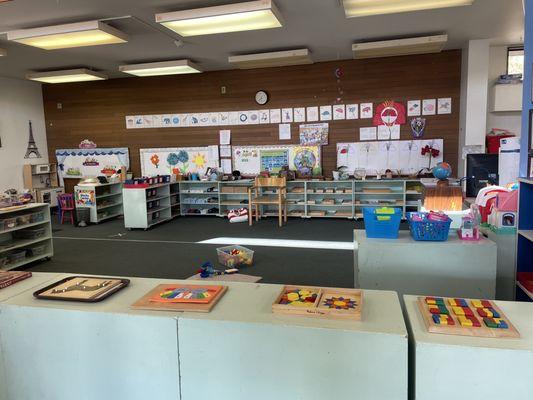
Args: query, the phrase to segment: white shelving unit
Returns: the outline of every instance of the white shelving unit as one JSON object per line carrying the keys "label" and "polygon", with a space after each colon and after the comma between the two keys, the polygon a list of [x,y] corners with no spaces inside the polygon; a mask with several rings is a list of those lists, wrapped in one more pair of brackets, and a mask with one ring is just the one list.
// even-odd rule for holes
{"label": "white shelving unit", "polygon": [[[179,185],[181,211],[181,215],[207,216],[212,215],[220,216],[220,196],[219,198],[220,183],[216,181],[181,181]],[[192,210],[199,210],[196,212]]]}
{"label": "white shelving unit", "polygon": [[124,223],[126,228],[131,229],[147,229],[153,226],[172,219],[176,214],[172,212],[173,205],[179,207],[179,202],[176,201],[176,194],[179,195],[179,190],[175,192],[177,184],[162,183],[149,186],[145,188],[123,188],[124,214]]}
{"label": "white shelving unit", "polygon": [[170,195],[171,217],[173,218],[177,217],[182,214],[181,213],[180,192],[180,186],[179,182],[174,182],[169,185],[170,191]]}
{"label": "white shelving unit", "polygon": [[20,267],[34,261],[44,259],[48,259],[53,256],[52,230],[51,225],[49,205],[42,203],[35,203],[23,207],[7,211],[0,211],[0,270],[8,270]]}
{"label": "white shelving unit", "polygon": [[77,209],[90,209],[90,223],[99,223],[118,216],[123,215],[122,182],[117,183],[97,184],[91,185],[87,184],[83,184],[75,186],[75,204]]}

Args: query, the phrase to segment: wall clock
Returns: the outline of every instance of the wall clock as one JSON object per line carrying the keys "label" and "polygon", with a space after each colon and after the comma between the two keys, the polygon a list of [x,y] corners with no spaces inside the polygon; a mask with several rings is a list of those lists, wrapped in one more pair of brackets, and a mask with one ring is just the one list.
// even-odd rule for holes
{"label": "wall clock", "polygon": [[262,90],[261,90],[256,93],[255,98],[256,103],[260,105],[264,105],[268,102],[269,98],[269,97],[266,91]]}

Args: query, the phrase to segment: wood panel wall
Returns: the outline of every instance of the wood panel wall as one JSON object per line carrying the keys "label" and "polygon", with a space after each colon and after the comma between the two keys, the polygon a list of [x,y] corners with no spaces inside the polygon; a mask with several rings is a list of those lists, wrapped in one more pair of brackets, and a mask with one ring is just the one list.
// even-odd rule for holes
{"label": "wood panel wall", "polygon": [[[172,128],[125,130],[125,115],[251,110],[261,108],[253,101],[256,91],[262,89],[269,93],[270,101],[264,108],[298,107],[369,102],[378,103],[391,99],[401,102],[414,99],[452,97],[452,115],[428,116],[425,138],[444,138],[444,157],[456,171],[458,156],[461,62],[461,51],[453,50],[444,53],[366,60],[349,60],[302,66],[248,70],[233,70],[181,76],[116,79],[96,82],[43,86],[43,92],[49,152],[53,161],[55,149],[76,147],[85,138],[92,140],[100,147],[129,147],[132,170],[137,177],[140,173],[139,149],[154,147],[199,146],[218,144],[218,127]],[[336,142],[354,142],[359,140],[359,127],[372,126],[371,120],[330,121],[329,145],[323,148],[323,167],[327,176],[336,165]],[[278,141],[278,125],[232,126],[232,145],[268,145],[290,142]],[[411,131],[408,123],[401,128],[401,139],[411,139]],[[298,143],[298,123],[292,126],[292,143]],[[344,74],[338,81],[334,71],[340,67]],[[227,94],[221,94],[221,86],[226,86]]]}

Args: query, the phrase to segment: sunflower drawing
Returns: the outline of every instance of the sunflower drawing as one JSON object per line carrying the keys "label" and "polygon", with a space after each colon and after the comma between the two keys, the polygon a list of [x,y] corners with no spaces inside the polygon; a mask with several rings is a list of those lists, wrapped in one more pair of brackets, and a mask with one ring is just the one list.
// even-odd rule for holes
{"label": "sunflower drawing", "polygon": [[198,168],[202,168],[205,166],[206,162],[205,156],[203,154],[197,153],[197,154],[193,156],[192,161]]}

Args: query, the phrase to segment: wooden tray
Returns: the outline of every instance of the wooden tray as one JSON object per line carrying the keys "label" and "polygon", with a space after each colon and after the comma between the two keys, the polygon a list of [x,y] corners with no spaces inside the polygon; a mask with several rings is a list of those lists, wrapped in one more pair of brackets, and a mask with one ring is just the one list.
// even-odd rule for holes
{"label": "wooden tray", "polygon": [[[272,312],[281,314],[292,315],[299,315],[324,318],[333,319],[343,319],[360,320],[361,318],[363,303],[363,294],[362,290],[356,289],[330,288],[295,286],[284,286],[272,305]],[[316,295],[315,301],[301,306],[286,304],[281,304],[284,297],[288,292],[299,291],[304,290]]]}
{"label": "wooden tray", "polygon": [[[39,299],[85,302],[99,302],[109,297],[129,284],[131,280],[124,279],[100,277],[78,276],[71,276],[63,279],[57,282],[47,286],[33,293],[33,296]],[[73,289],[74,285],[84,286],[88,288],[94,287],[94,290]],[[106,286],[96,287],[100,284],[107,282]],[[67,290],[61,293],[62,288]]]}
{"label": "wooden tray", "polygon": [[[131,305],[131,308],[138,309],[161,311],[179,311],[202,312],[209,313],[227,291],[227,286],[215,285],[194,285],[177,283],[175,284],[162,284],[157,286]],[[160,293],[171,288],[205,289],[205,288],[216,289],[216,293],[210,298],[208,302],[200,303],[189,303],[185,302],[173,303],[168,303],[156,302],[149,300],[159,296]]]}
{"label": "wooden tray", "polygon": [[519,338],[520,334],[514,326],[502,311],[493,301],[487,300],[493,309],[500,314],[501,319],[507,323],[509,329],[494,328],[490,328],[485,325],[483,319],[472,305],[472,301],[478,299],[464,299],[475,316],[479,321],[481,325],[480,327],[463,327],[458,320],[449,303],[450,298],[442,297],[451,317],[455,324],[453,325],[441,325],[434,322],[428,306],[425,301],[426,297],[418,297],[417,302],[424,321],[425,326],[429,333],[479,337],[494,338]]}

